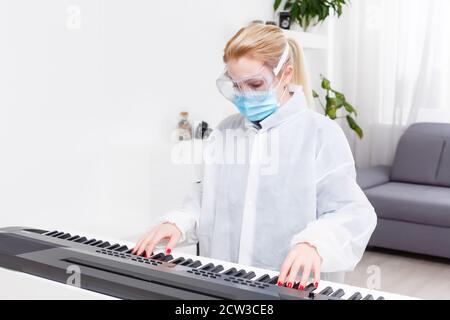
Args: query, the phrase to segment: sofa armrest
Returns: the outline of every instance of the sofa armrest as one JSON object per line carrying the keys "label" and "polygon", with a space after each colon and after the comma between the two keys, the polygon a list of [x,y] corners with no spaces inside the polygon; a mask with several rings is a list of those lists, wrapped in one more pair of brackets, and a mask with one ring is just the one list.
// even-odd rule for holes
{"label": "sofa armrest", "polygon": [[365,169],[357,169],[357,181],[359,185],[363,190],[372,188],[390,182],[390,175],[391,167],[387,166],[378,166],[374,167]]}

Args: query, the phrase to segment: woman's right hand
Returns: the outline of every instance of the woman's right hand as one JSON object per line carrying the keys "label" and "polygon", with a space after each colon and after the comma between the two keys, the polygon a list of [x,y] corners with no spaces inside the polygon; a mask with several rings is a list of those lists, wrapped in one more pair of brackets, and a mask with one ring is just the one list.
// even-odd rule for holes
{"label": "woman's right hand", "polygon": [[143,252],[148,259],[152,254],[155,247],[157,245],[162,241],[165,240],[167,241],[166,250],[165,249],[166,254],[170,254],[173,248],[178,242],[180,239],[182,234],[179,228],[175,224],[169,223],[164,223],[155,227],[143,236],[141,238],[136,245],[132,250],[132,253],[140,256]]}

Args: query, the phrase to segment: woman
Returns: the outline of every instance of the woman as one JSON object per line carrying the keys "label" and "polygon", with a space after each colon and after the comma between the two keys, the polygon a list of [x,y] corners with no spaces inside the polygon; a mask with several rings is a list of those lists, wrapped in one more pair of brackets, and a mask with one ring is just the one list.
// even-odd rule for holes
{"label": "woman", "polygon": [[[295,40],[287,39],[279,27],[255,24],[240,30],[226,45],[224,53],[225,72],[217,81],[220,92],[236,106],[240,113],[223,120],[209,140],[207,151],[234,159],[236,146],[245,146],[249,152],[244,161],[211,161],[205,165],[202,179],[183,207],[160,218],[153,229],[141,238],[133,250],[135,254],[152,253],[156,245],[167,240],[166,251],[167,255],[176,244],[200,243],[200,255],[270,270],[280,270],[278,285],[292,287],[296,281],[300,281],[299,289],[303,290],[312,280],[317,287],[320,279],[343,282],[345,271],[351,271],[360,260],[376,224],[376,213],[356,181],[355,165],[351,150],[342,129],[333,121],[309,109],[308,105],[312,106],[312,95],[308,84],[301,51]],[[260,162],[260,154],[270,149],[269,161]]]}

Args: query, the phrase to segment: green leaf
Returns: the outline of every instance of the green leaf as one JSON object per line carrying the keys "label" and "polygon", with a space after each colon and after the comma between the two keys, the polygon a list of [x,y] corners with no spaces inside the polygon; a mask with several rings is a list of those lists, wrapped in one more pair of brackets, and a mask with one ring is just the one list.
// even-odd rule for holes
{"label": "green leaf", "polygon": [[344,106],[347,112],[349,112],[351,115],[352,113],[356,115],[354,116],[358,116],[358,114],[355,108],[350,104],[346,102],[345,102]]}
{"label": "green leaf", "polygon": [[322,84],[322,88],[326,90],[331,90],[331,84],[329,80],[323,77]]}
{"label": "green leaf", "polygon": [[281,4],[282,0],[275,0],[274,5],[274,11],[277,11],[279,7]]}
{"label": "green leaf", "polygon": [[326,113],[326,114],[330,119],[335,120],[337,119],[337,110],[335,106],[334,106],[327,108]]}
{"label": "green leaf", "polygon": [[319,98],[319,94],[314,90],[312,90],[313,96],[315,98]]}
{"label": "green leaf", "polygon": [[334,90],[333,89],[333,93],[335,93],[336,98],[340,100],[345,102],[346,99],[344,95],[341,93]]}
{"label": "green leaf", "polygon": [[360,139],[363,139],[364,135],[363,131],[356,122],[351,116],[347,116],[346,118],[350,128],[357,134]]}
{"label": "green leaf", "polygon": [[332,107],[332,106],[336,107],[337,105],[337,100],[335,98],[327,97],[327,107]]}

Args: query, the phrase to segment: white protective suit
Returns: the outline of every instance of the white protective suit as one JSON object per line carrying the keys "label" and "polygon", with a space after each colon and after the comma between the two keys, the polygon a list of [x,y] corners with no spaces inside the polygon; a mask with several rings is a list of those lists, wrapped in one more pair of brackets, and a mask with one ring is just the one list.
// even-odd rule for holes
{"label": "white protective suit", "polygon": [[[354,159],[346,137],[337,123],[307,107],[302,87],[291,87],[294,96],[272,115],[260,123],[261,129],[239,114],[231,116],[223,121],[210,137],[205,148],[205,160],[202,180],[194,184],[193,191],[182,207],[159,218],[155,223],[171,222],[176,224],[182,232],[181,244],[200,243],[200,255],[213,258],[275,271],[279,270],[290,249],[298,243],[306,242],[316,247],[319,254],[323,259],[321,279],[342,282],[346,271],[352,271],[361,258],[376,224],[376,215],[374,209],[357,183]],[[245,149],[245,157],[235,151]]]}

